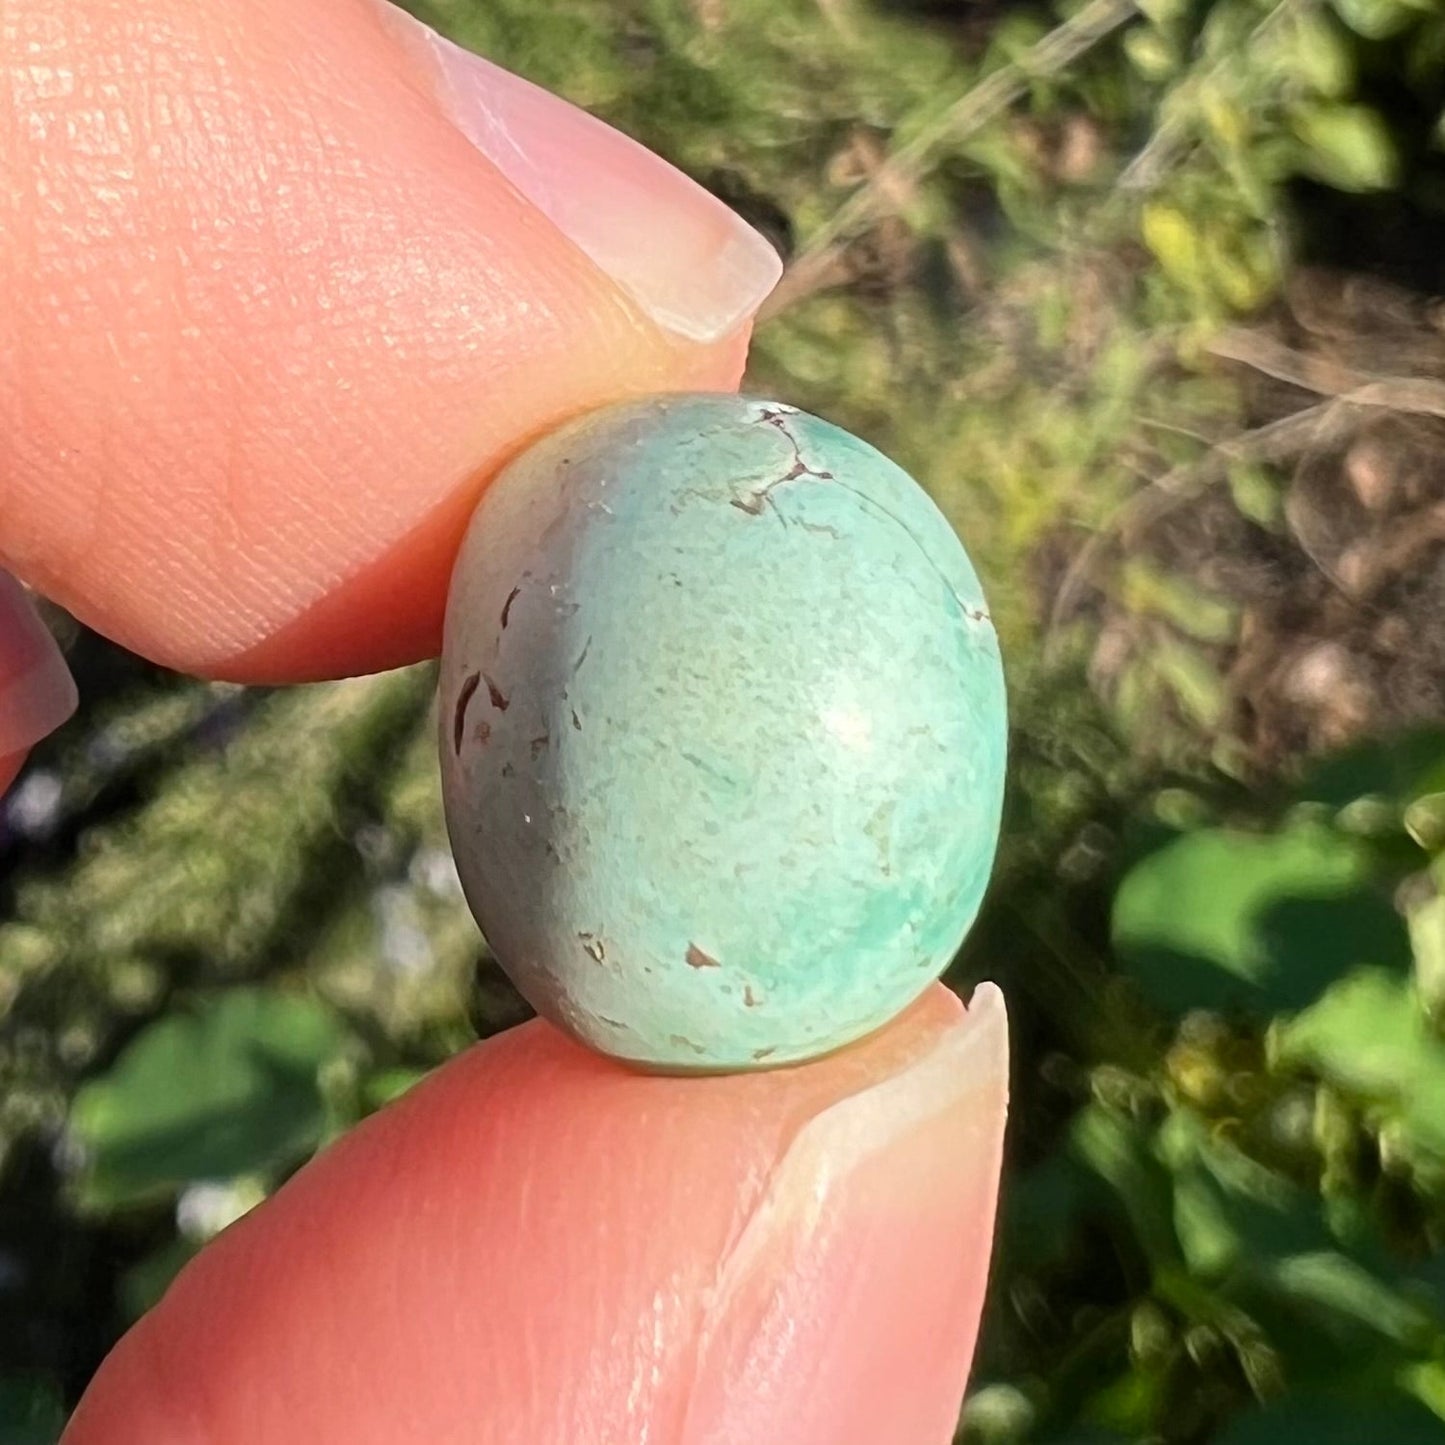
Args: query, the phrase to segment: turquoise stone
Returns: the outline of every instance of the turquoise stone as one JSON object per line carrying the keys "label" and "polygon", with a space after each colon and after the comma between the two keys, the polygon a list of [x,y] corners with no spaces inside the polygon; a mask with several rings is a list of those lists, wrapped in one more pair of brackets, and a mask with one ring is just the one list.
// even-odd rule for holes
{"label": "turquoise stone", "polygon": [[647,1066],[677,1071],[750,1069],[812,1058],[876,1030],[912,1002],[945,967],[977,914],[995,854],[1005,773],[1005,696],[999,649],[977,575],[955,533],[917,483],[872,447],[835,426],[783,404],[726,395],[675,395],[597,411],[549,435],[512,461],[483,496],[459,557],[449,595],[440,690],[442,775],[448,824],[466,897],[500,962],[537,1010],[600,1051]]}

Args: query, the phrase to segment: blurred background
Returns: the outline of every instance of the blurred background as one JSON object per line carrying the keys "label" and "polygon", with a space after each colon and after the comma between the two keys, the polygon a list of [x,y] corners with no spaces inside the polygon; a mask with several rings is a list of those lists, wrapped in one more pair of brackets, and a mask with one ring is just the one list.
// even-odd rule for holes
{"label": "blurred background", "polygon": [[[1083,4],[894,0],[441,0],[412,7],[441,30],[617,122],[733,204],[777,244],[790,268],[758,334],[749,387],[837,419],[903,462],[929,487],[966,539],[990,591],[1012,680],[1011,802],[992,896],[949,981],[1000,980],[1012,1000],[1016,1094],[994,1279],[960,1440],[971,1445],[1404,1445],[1445,1439],[1445,306],[1445,10],[1437,0],[1090,0]],[[0,804],[0,1443],[49,1442],[103,1353],[196,1249],[334,1136],[451,1053],[527,1012],[485,955],[461,900],[440,820],[427,668],[281,694],[167,676],[55,616],[81,687],[82,711]]]}

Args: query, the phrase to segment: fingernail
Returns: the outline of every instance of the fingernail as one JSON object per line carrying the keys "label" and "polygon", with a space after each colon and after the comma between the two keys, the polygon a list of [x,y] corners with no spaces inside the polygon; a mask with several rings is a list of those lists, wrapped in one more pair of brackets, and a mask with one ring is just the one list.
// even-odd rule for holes
{"label": "fingernail", "polygon": [[772,246],[722,202],[645,147],[582,110],[445,39],[396,7],[384,4],[387,20],[430,68],[439,98],[455,124],[518,190],[662,327],[696,342],[712,342],[732,333],[755,311],[780,278],[781,262]]}
{"label": "fingernail", "polygon": [[53,637],[29,601],[24,589],[11,575],[0,570],[0,759],[25,751],[60,726],[75,711],[78,699],[75,682]]}

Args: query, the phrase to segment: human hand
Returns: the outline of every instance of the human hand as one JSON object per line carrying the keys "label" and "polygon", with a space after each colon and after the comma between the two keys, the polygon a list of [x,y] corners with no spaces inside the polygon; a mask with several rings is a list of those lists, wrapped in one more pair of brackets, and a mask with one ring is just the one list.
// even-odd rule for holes
{"label": "human hand", "polygon": [[[778,274],[772,251],[715,201],[636,146],[500,71],[447,48],[371,0],[9,0],[0,14],[0,295],[0,560],[97,630],[172,668],[242,681],[295,682],[397,665],[435,652],[450,560],[480,488],[510,452],[570,414],[629,395],[737,385],[752,313]],[[474,1048],[338,1143],[204,1252],[105,1365],[68,1431],[71,1442],[437,1441],[919,1445],[950,1437],[982,1303],[1003,1124],[1006,1040],[1000,999],[983,993],[969,1014],[938,988],[881,1035],[828,1061],[770,1074],[694,1081],[639,1076],[586,1052],[538,1022]],[[0,787],[74,703],[73,685],[17,586],[0,582]]]}

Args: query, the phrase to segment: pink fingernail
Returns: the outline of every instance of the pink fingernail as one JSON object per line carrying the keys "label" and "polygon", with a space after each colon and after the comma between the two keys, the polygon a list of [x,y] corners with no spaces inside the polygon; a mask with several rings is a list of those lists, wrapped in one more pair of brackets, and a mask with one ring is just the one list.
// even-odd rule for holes
{"label": "pink fingernail", "polygon": [[29,601],[23,587],[7,573],[0,570],[0,759],[25,751],[64,723],[74,713],[78,700],[75,682],[53,637]]}
{"label": "pink fingernail", "polygon": [[446,40],[388,3],[388,20],[431,67],[438,95],[456,125],[533,205],[637,302],[660,326],[696,342],[711,342],[734,332],[756,309],[778,281],[782,263],[772,246],[722,202],[643,146],[584,111]]}

